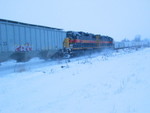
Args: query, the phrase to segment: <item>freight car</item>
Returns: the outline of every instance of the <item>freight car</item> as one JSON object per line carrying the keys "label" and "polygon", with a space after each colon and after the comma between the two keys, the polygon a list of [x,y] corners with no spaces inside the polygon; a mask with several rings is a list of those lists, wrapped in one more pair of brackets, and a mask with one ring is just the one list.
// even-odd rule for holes
{"label": "freight car", "polygon": [[19,61],[24,61],[30,58],[40,56],[38,57],[46,58],[50,57],[57,53],[59,51],[63,49],[63,43],[62,43],[66,37],[66,32],[61,29],[43,26],[30,24],[14,21],[0,19],[0,62],[3,61],[7,60],[11,58],[16,60]]}
{"label": "freight car", "polygon": [[149,47],[150,45],[149,41],[126,41],[124,42],[115,42],[114,45],[114,49],[119,49],[132,48],[138,48],[145,47]]}
{"label": "freight car", "polygon": [[92,49],[98,49],[109,48],[113,48],[113,38],[112,38],[108,36],[95,35],[90,33],[81,32],[77,32],[69,31],[67,33],[67,37],[64,41],[64,50],[66,55],[64,56],[69,57],[70,57],[71,54],[81,51]]}

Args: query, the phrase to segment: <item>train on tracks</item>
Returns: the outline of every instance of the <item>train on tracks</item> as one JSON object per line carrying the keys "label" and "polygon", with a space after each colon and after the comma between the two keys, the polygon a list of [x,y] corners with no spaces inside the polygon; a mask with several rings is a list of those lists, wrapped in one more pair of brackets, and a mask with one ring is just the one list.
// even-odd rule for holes
{"label": "train on tracks", "polygon": [[123,44],[118,43],[114,43],[114,42],[113,38],[109,37],[110,36],[97,35],[90,33],[83,32],[65,31],[61,29],[44,26],[38,25],[29,24],[20,22],[2,19],[0,19],[0,62],[5,61],[9,59],[14,59],[19,62],[22,61],[26,61],[34,57],[39,57],[44,59],[48,59],[57,56],[59,56],[64,57],[62,56],[69,57],[75,53],[79,53],[82,51],[97,49],[110,48],[123,48]]}

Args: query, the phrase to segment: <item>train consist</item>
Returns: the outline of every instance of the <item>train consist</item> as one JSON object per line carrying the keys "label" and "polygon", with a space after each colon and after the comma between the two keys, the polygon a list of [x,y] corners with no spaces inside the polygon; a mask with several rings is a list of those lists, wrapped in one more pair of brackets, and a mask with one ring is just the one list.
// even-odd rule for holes
{"label": "train consist", "polygon": [[38,57],[46,59],[53,57],[57,55],[62,57],[65,56],[70,57],[73,53],[77,53],[81,51],[97,49],[110,48],[124,48],[118,43],[114,44],[113,38],[112,38],[108,36],[97,35],[89,33],[82,32],[64,31],[61,29],[43,26],[24,23],[20,22],[1,19],[0,20],[0,62],[5,61],[9,59],[14,59],[18,61],[26,61],[31,58],[36,57]]}

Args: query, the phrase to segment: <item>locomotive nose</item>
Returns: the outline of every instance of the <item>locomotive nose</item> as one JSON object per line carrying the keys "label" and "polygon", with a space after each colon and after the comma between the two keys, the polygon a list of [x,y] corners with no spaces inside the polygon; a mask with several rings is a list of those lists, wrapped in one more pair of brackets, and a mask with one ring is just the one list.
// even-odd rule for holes
{"label": "locomotive nose", "polygon": [[65,38],[64,41],[63,46],[65,47],[63,48],[67,48],[66,49],[70,47],[70,43],[69,45],[70,39],[69,38]]}

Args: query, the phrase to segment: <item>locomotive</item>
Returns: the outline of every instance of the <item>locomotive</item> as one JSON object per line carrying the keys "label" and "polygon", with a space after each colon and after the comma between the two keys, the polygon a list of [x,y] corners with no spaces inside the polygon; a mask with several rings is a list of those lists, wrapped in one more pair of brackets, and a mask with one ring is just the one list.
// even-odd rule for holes
{"label": "locomotive", "polygon": [[64,52],[66,53],[67,57],[71,57],[69,56],[73,53],[76,53],[80,51],[90,50],[97,49],[109,48],[113,48],[114,44],[113,43],[113,38],[112,38],[108,36],[97,35],[89,33],[81,32],[77,32],[69,31],[65,33],[67,34],[67,36],[66,34],[67,38],[65,38],[64,43]]}

